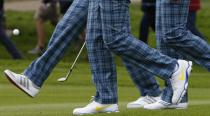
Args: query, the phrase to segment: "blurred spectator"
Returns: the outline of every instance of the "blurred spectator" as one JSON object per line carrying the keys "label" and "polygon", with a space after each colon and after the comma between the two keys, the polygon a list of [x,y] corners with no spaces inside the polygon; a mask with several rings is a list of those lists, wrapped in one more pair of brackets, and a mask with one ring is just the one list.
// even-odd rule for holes
{"label": "blurred spectator", "polygon": [[73,2],[73,0],[59,0],[60,10],[61,14],[65,14],[69,7]]}
{"label": "blurred spectator", "polygon": [[[57,9],[57,1],[59,2],[60,8],[60,12],[61,14],[65,14],[65,13],[73,2],[73,0],[42,0],[42,3],[40,7],[37,11],[35,15],[36,23],[37,32],[38,36],[38,42],[35,48],[27,52],[30,54],[36,54],[40,55],[44,52],[45,44],[45,40],[44,23],[49,19],[54,26],[57,24],[58,20],[58,13],[56,9]],[[83,31],[80,36],[77,38],[81,38],[83,39],[78,39],[76,40],[83,41],[84,41],[85,35],[85,34]]]}
{"label": "blurred spectator", "polygon": [[50,20],[51,24],[54,26],[56,25],[58,21],[58,17],[57,8],[56,6],[57,0],[44,0],[40,1],[42,2],[40,6],[37,10],[35,14],[36,26],[37,33],[38,37],[38,41],[36,47],[33,49],[27,52],[30,54],[39,54],[39,55],[43,53],[44,52],[45,44],[45,34],[44,23],[49,20]]}
{"label": "blurred spectator", "polygon": [[191,0],[190,3],[189,12],[188,17],[187,28],[194,34],[204,39],[206,39],[204,37],[196,27],[196,21],[197,11],[201,8],[200,4],[200,0]]}
{"label": "blurred spectator", "polygon": [[7,35],[5,30],[5,26],[4,11],[4,0],[0,0],[0,40],[1,42],[7,50],[11,55],[13,59],[21,59],[22,57],[22,56],[14,44],[13,44],[11,40]]}
{"label": "blurred spectator", "polygon": [[[139,39],[144,42],[147,43],[148,43],[148,38],[150,26],[152,30],[155,31],[155,10],[156,0],[142,0],[141,9],[143,13],[143,16],[140,23],[139,35]],[[196,27],[196,19],[197,11],[201,8],[200,5],[200,0],[191,0],[190,3],[188,18],[187,24],[187,28],[194,34],[204,39],[206,39],[205,38]]]}
{"label": "blurred spectator", "polygon": [[144,42],[147,43],[148,43],[149,28],[151,27],[154,32],[155,30],[155,8],[156,0],[142,0],[141,7],[142,13],[143,11],[143,16],[140,23],[139,35],[139,39]]}

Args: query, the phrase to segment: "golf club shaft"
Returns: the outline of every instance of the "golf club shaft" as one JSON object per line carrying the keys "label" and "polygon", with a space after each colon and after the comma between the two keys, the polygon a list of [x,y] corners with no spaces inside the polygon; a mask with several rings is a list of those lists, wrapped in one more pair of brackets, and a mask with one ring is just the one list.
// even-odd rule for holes
{"label": "golf club shaft", "polygon": [[76,62],[78,59],[80,55],[83,50],[83,49],[85,46],[86,42],[84,42],[78,54],[73,63],[66,76],[66,82],[73,69],[76,63]]}

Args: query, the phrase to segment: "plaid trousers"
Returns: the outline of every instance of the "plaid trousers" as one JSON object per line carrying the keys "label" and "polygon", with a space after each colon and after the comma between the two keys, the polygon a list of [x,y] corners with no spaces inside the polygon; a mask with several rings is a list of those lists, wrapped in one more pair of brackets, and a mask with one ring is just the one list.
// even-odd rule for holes
{"label": "plaid trousers", "polygon": [[145,43],[140,41],[136,39],[130,34],[129,18],[129,6],[130,0],[90,0],[89,3],[88,17],[87,30],[87,37],[86,39],[87,43],[87,47],[90,65],[93,76],[93,80],[96,87],[96,93],[95,100],[100,103],[106,104],[113,103],[117,103],[117,76],[114,62],[112,56],[114,54],[110,53],[113,52],[121,57],[129,65],[133,68],[139,69],[140,68],[159,76],[163,78],[161,79],[168,80],[172,73],[177,62],[176,60],[162,54],[156,50],[148,47]]}
{"label": "plaid trousers", "polygon": [[35,84],[40,87],[41,87],[55,66],[60,60],[64,54],[64,53],[71,42],[84,28],[86,24],[87,18],[88,1],[82,0],[74,0],[73,4],[71,6],[61,20],[56,27],[54,32],[51,38],[46,51],[43,55],[31,63],[31,65],[24,71],[24,75],[26,75]]}
{"label": "plaid trousers", "polygon": [[[174,58],[182,58],[195,61],[198,64],[206,68],[210,71],[210,47],[207,42],[202,39],[199,37],[194,35],[188,30],[186,26],[187,24],[187,20],[189,4],[190,0],[157,0],[156,3],[156,30],[157,46],[158,48],[162,53]],[[169,87],[164,91],[163,92],[162,99],[165,101],[170,102],[172,95],[171,91],[167,89],[172,89]],[[182,101],[187,101],[187,97],[186,95]],[[171,87],[170,82],[167,82],[167,85]]]}
{"label": "plaid trousers", "polygon": [[[71,42],[75,37],[84,27],[86,23],[88,11],[88,0],[74,0],[74,2],[64,16],[55,29],[55,30],[51,38],[47,49],[45,53],[40,57],[34,61],[32,63],[24,72],[24,74],[32,80],[37,86],[41,87],[53,69],[62,57],[65,51]],[[126,66],[127,66],[129,71],[131,74],[132,79],[141,92],[143,96],[147,95],[151,95],[156,96],[160,94],[160,90],[158,85],[156,81],[151,74],[151,76],[146,76],[146,73],[141,73],[145,71],[135,68],[132,69],[124,60]],[[116,66],[112,66],[113,70],[115,70]],[[140,80],[145,80],[145,82],[144,82]]]}
{"label": "plaid trousers", "polygon": [[206,68],[210,71],[210,47],[207,42],[200,38],[200,37],[196,36],[189,31],[186,27],[187,21],[188,12],[189,4],[190,0],[157,0],[157,16],[156,20],[157,24],[157,40],[159,44],[161,51],[165,52],[171,56],[174,56],[173,54],[171,55],[169,54],[172,52],[166,52],[168,51],[166,50],[171,48],[175,53],[177,53],[186,59],[192,60]]}

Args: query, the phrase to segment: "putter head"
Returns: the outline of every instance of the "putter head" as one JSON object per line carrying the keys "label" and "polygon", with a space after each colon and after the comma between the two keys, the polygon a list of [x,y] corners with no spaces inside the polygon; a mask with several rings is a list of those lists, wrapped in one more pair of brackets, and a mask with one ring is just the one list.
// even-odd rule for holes
{"label": "putter head", "polygon": [[56,81],[61,82],[62,82],[66,81],[66,77],[61,77],[63,78],[60,78]]}

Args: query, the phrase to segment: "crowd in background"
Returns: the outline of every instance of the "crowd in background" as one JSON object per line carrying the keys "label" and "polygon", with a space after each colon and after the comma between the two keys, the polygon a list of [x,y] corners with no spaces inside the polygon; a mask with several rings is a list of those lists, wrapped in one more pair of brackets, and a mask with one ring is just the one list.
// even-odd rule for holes
{"label": "crowd in background", "polygon": [[[139,39],[144,42],[147,43],[148,43],[148,39],[150,27],[154,32],[155,30],[155,17],[156,13],[155,9],[156,5],[156,0],[142,0],[141,7],[141,11],[142,9],[143,14],[142,18],[140,22],[139,35]],[[201,6],[200,0],[191,0],[190,3],[188,18],[187,24],[187,28],[194,34],[204,39],[206,38],[203,35],[196,26],[196,19],[198,10],[200,10]]]}
{"label": "crowd in background", "polygon": [[[27,52],[30,54],[40,55],[45,52],[44,51],[46,46],[45,25],[46,21],[50,21],[53,26],[57,26],[56,25],[60,17],[59,14],[65,14],[71,4],[72,4],[73,0],[42,0],[41,3],[34,16],[37,34],[37,42],[36,46],[32,49]],[[155,12],[156,0],[142,0],[141,3],[141,10],[143,13],[143,15],[140,21],[139,32],[139,39],[144,42],[148,43],[149,34],[149,30],[151,29],[155,32]],[[3,9],[4,4],[4,0],[1,0],[0,3],[0,38],[1,42],[9,53],[10,53],[13,59],[19,59],[23,58],[21,53],[16,47],[10,38],[6,35],[5,30],[5,26],[4,7]],[[196,26],[196,21],[197,11],[201,8],[200,1],[201,0],[191,0],[189,11],[190,11],[188,16],[187,27],[192,33],[204,39],[205,39],[204,35],[202,34]],[[79,37],[83,39],[85,38],[85,32],[83,31]],[[57,6],[57,4],[59,4],[59,12]]]}

